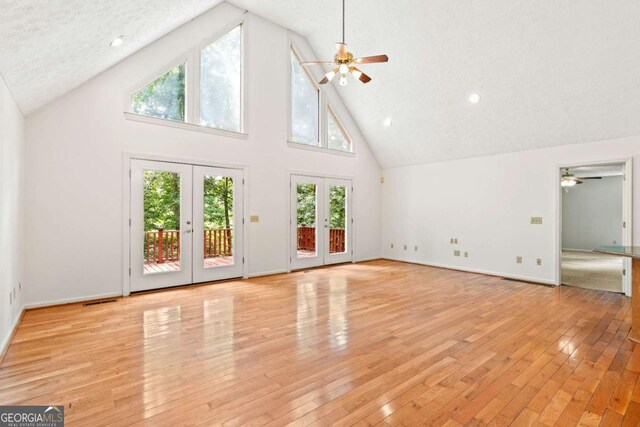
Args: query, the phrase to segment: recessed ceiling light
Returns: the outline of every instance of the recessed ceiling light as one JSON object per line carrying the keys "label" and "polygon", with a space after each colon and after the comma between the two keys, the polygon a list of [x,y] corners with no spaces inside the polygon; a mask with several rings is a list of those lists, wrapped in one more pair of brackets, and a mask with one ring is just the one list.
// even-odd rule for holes
{"label": "recessed ceiling light", "polygon": [[387,118],[383,121],[383,125],[386,127],[391,127],[393,123],[392,124],[392,120],[391,118]]}
{"label": "recessed ceiling light", "polygon": [[469,95],[468,100],[470,103],[475,104],[479,102],[480,102],[481,98],[479,94],[475,93],[471,93],[473,94]]}
{"label": "recessed ceiling light", "polygon": [[124,36],[122,35],[120,36],[119,36],[112,41],[111,40],[110,46],[113,47],[117,47],[123,44],[124,38]]}

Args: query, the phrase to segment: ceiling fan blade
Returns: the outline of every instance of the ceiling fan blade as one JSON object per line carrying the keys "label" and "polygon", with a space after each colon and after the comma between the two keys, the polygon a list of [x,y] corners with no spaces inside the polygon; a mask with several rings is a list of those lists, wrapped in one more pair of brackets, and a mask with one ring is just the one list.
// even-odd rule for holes
{"label": "ceiling fan blade", "polygon": [[340,68],[336,68],[331,71],[327,73],[319,83],[320,85],[326,84],[332,81],[332,80],[338,72]]}
{"label": "ceiling fan blade", "polygon": [[371,56],[359,58],[355,60],[355,63],[362,64],[379,63],[388,62],[389,60],[388,56],[386,55],[377,55],[375,56]]}
{"label": "ceiling fan blade", "polygon": [[349,71],[350,71],[353,76],[360,81],[365,84],[371,81],[371,78],[356,67],[350,67]]}
{"label": "ceiling fan blade", "polygon": [[576,184],[583,184],[583,181],[579,180],[580,179],[575,179]]}

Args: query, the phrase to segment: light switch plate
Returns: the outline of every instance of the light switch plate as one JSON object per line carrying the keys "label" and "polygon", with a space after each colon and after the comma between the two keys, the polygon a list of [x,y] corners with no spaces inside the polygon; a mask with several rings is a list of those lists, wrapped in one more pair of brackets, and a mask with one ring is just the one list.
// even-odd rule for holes
{"label": "light switch plate", "polygon": [[523,257],[521,256],[517,256],[516,259],[516,263],[521,264],[522,264],[523,260]]}
{"label": "light switch plate", "polygon": [[254,223],[258,223],[260,220],[260,219],[259,215],[251,215],[250,218],[250,222]]}
{"label": "light switch plate", "polygon": [[459,251],[461,250],[455,250],[454,252],[454,256],[455,256],[459,257],[461,252]]}
{"label": "light switch plate", "polygon": [[540,225],[543,223],[542,218],[543,217],[531,217],[531,224]]}

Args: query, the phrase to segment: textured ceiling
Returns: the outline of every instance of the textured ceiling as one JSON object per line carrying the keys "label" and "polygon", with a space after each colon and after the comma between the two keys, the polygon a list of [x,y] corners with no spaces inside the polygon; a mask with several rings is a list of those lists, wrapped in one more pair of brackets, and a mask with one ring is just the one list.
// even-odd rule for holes
{"label": "textured ceiling", "polygon": [[[347,0],[347,43],[356,56],[389,53],[391,63],[361,67],[375,79],[366,86],[353,81],[340,92],[383,167],[454,159],[640,134],[640,86],[637,75],[640,64],[640,24],[640,3],[636,0],[543,1],[525,0]],[[23,111],[28,113],[99,73],[114,63],[220,2],[216,0],[118,0],[102,1],[72,0],[0,0],[0,70]],[[330,58],[334,53],[333,43],[340,38],[340,0],[230,0],[235,4],[307,37],[321,58]],[[109,48],[109,42],[121,33],[128,37],[120,49]],[[475,92],[482,96],[479,104],[469,104],[468,95]],[[393,125],[387,128],[381,123],[391,117]]]}
{"label": "textured ceiling", "polygon": [[[86,81],[127,56],[218,4],[222,0],[47,0],[0,0],[0,71],[22,111],[27,114]],[[110,47],[110,42],[120,35],[125,35],[125,41],[119,49]]]}
{"label": "textured ceiling", "polygon": [[[638,82],[640,26],[640,3],[636,0],[549,0],[347,0],[347,44],[356,55],[388,53],[391,63],[362,67],[374,80],[366,86],[352,82],[340,91],[381,164],[386,167],[476,156],[640,134],[640,86]],[[236,4],[307,37],[318,55],[329,59],[334,53],[333,43],[340,38],[340,0],[231,0]],[[482,96],[479,104],[470,104],[466,99],[474,91]],[[386,129],[381,123],[390,116],[394,125]]]}

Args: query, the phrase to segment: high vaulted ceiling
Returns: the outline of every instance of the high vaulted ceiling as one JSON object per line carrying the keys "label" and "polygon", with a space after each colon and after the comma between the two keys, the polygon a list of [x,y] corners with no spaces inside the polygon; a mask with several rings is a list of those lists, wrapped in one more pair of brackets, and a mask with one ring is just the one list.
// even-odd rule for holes
{"label": "high vaulted ceiling", "polygon": [[[221,2],[221,0],[74,0],[0,0],[0,71],[22,111],[27,114],[83,83],[126,57]],[[125,43],[117,49],[110,48],[110,42],[120,35],[125,35]]]}
{"label": "high vaulted ceiling", "polygon": [[[347,44],[357,56],[386,53],[391,57],[388,64],[361,66],[374,80],[366,86],[351,80],[349,86],[338,89],[382,165],[386,167],[454,159],[640,134],[640,50],[637,45],[640,38],[640,2],[635,0],[543,1],[523,0],[347,0]],[[219,2],[215,0],[113,0],[109,2],[76,0],[0,0],[0,69],[22,109],[28,113]],[[332,58],[341,30],[341,0],[230,0],[235,4],[307,37],[320,59]],[[121,33],[132,41],[121,49],[110,49],[108,42]],[[470,93],[478,93],[482,100],[475,105],[468,102]],[[392,127],[382,126],[386,118],[392,118]]]}

